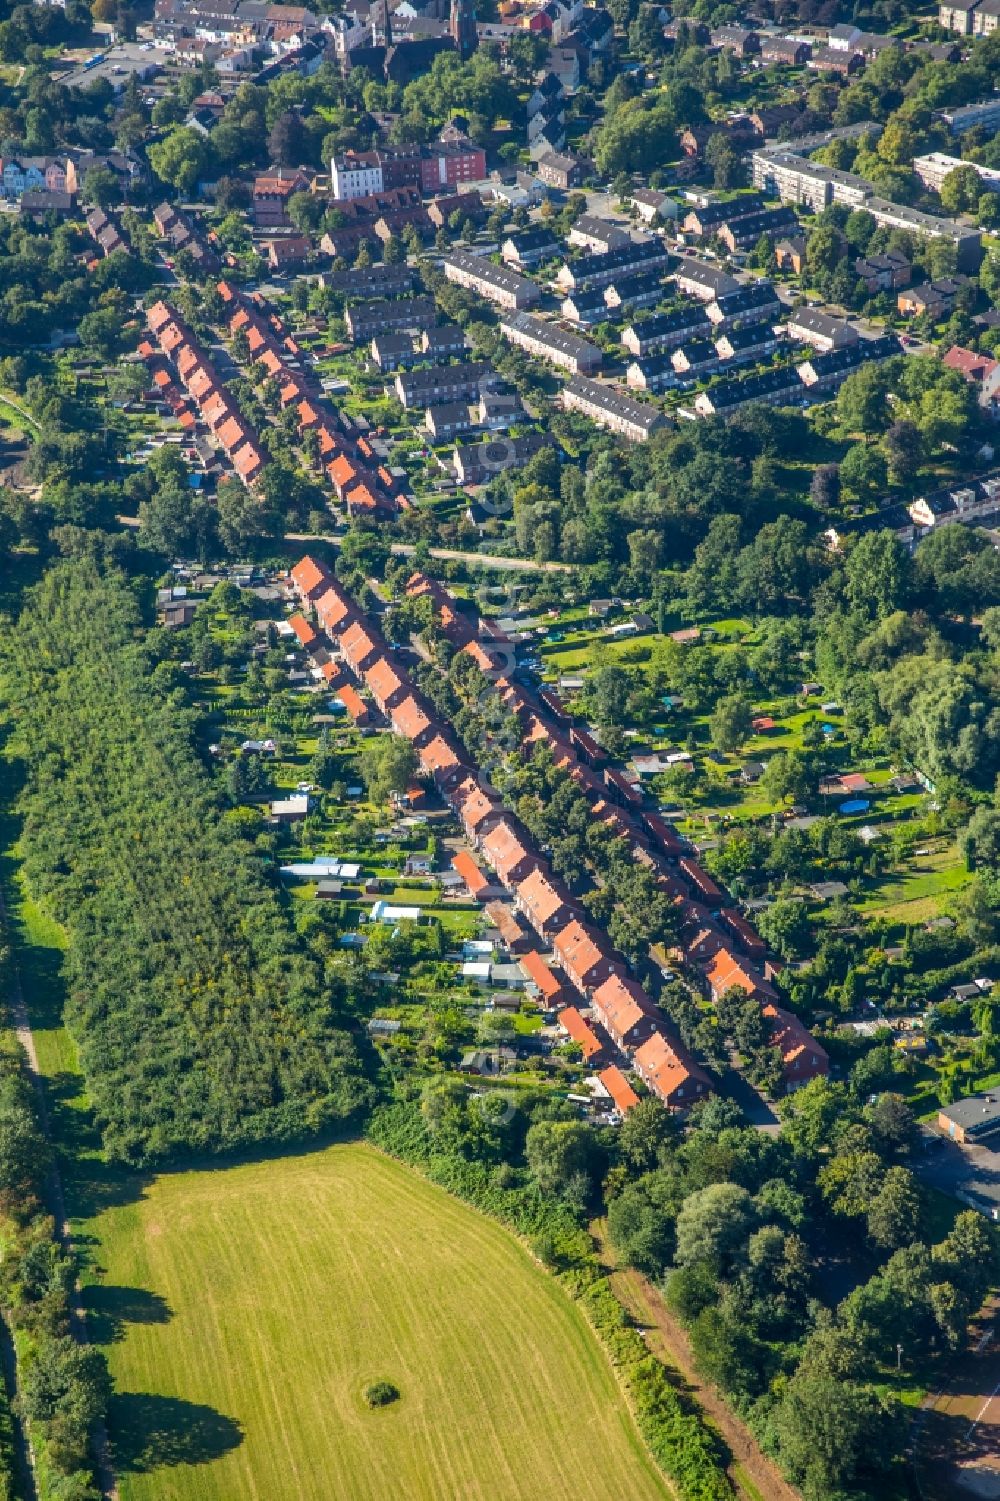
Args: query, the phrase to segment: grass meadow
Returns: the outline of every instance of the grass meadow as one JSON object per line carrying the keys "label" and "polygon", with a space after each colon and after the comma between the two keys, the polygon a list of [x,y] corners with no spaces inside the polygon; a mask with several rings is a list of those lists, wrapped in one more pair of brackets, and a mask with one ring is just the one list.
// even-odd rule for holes
{"label": "grass meadow", "polygon": [[[93,1224],[103,1278],[86,1290],[94,1336],[105,1344],[117,1387],[110,1424],[123,1501],[327,1501],[331,1498],[414,1501],[538,1501],[544,1497],[599,1501],[611,1495],[651,1501],[669,1494],[642,1447],[607,1359],[575,1305],[504,1230],[367,1145],[342,1144],[316,1152],[214,1170],[160,1175],[133,1201],[105,1210]],[[372,1411],[363,1400],[365,1387],[384,1378],[399,1388],[400,1400]]]}

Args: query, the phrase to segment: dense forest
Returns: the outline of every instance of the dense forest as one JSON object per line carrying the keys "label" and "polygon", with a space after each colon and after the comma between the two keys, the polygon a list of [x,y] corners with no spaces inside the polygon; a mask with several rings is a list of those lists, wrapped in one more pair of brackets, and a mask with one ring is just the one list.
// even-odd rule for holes
{"label": "dense forest", "polygon": [[35,591],[5,647],[6,690],[28,776],[21,803],[28,882],[70,932],[67,1022],[80,1050],[92,1104],[110,1157],[140,1163],[188,1152],[219,1151],[256,1141],[290,1141],[347,1117],[365,1101],[367,1091],[353,1045],[337,1022],[319,970],[297,939],[264,872],[262,857],[220,809],[190,742],[194,719],[172,666],[154,667],[135,634],[141,618],[138,603],[122,576],[80,559],[54,567]]}

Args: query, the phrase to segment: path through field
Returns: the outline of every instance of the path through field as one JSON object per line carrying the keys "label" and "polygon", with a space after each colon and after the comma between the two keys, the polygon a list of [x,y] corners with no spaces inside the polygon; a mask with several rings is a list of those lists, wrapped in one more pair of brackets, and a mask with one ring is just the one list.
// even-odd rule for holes
{"label": "path through field", "polygon": [[[611,1281],[617,1296],[645,1337],[648,1348],[681,1377],[684,1389],[695,1404],[701,1408],[710,1426],[716,1430],[730,1454],[729,1474],[739,1494],[751,1501],[801,1501],[799,1494],[760,1448],[753,1436],[716,1391],[698,1377],[686,1333],[667,1307],[659,1291],[643,1274],[633,1269],[611,1270]],[[601,1255],[611,1269],[614,1257],[606,1238],[606,1222],[596,1221],[591,1227]]]}

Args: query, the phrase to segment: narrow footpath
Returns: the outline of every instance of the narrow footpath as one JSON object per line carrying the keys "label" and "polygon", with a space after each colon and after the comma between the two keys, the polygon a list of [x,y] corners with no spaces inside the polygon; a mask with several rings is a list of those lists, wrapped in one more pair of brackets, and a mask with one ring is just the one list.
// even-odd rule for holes
{"label": "narrow footpath", "polygon": [[635,1269],[616,1269],[613,1252],[607,1242],[604,1222],[591,1224],[599,1255],[608,1272],[615,1295],[642,1334],[648,1349],[679,1377],[684,1391],[701,1410],[709,1427],[717,1433],[731,1457],[727,1469],[737,1494],[749,1501],[802,1501],[799,1492],[785,1479],[773,1461],[765,1455],[750,1432],[713,1388],[697,1374],[687,1334],[668,1308],[660,1292],[648,1278]]}
{"label": "narrow footpath", "polygon": [[[45,1092],[27,1006],[25,1002],[18,969],[15,937],[8,916],[4,895],[0,888],[0,925],[7,934],[11,945],[10,986],[7,997],[7,1006],[17,1039],[25,1054],[30,1075],[38,1097],[39,1119],[46,1137],[52,1141]],[[67,1252],[72,1252],[73,1246],[62,1183],[57,1161],[54,1156],[48,1188],[49,1203],[56,1223],[56,1234]],[[110,1460],[110,1447],[105,1425],[100,1423],[93,1434],[98,1479],[103,1496],[109,1501],[119,1501],[119,1494]],[[81,1286],[78,1280],[75,1284],[71,1309],[73,1332],[82,1345],[89,1343]]]}

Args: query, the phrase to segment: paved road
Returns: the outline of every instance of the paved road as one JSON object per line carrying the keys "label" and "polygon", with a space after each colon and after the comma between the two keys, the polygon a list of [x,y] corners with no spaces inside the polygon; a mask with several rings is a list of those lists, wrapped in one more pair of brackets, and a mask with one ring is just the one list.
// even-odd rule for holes
{"label": "paved road", "polygon": [[[439,560],[463,562],[468,565],[495,568],[501,571],[546,572],[571,572],[571,565],[558,562],[548,562],[542,563],[526,559],[505,557],[444,548],[430,548],[430,555]],[[343,534],[286,533],[283,538],[287,542],[301,543],[306,546],[320,542],[337,547],[342,544]],[[390,546],[393,555],[406,557],[413,556],[417,551],[416,545],[395,543]],[[138,518],[118,514],[116,518],[119,524],[135,530],[139,525]]]}
{"label": "paved road", "polygon": [[[533,560],[498,556],[482,553],[433,547],[429,550],[431,556],[439,560],[463,562],[468,565],[495,568],[502,571],[547,572],[571,572],[571,565],[557,562],[540,563]],[[284,540],[307,544],[321,541],[338,547],[342,540],[342,534],[323,534],[319,535],[287,533]],[[417,553],[416,545],[395,543],[390,548],[394,555],[408,557]]]}

